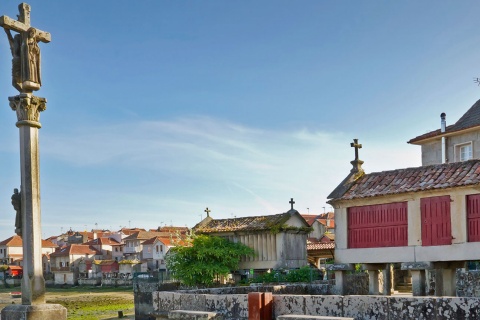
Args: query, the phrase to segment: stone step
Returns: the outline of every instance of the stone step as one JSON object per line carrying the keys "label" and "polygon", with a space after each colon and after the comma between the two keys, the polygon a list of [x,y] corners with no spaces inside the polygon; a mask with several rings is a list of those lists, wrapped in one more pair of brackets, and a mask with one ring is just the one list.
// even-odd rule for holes
{"label": "stone step", "polygon": [[214,312],[195,311],[183,310],[173,310],[168,312],[168,319],[173,319],[194,320],[209,320],[207,319],[223,320],[223,316]]}

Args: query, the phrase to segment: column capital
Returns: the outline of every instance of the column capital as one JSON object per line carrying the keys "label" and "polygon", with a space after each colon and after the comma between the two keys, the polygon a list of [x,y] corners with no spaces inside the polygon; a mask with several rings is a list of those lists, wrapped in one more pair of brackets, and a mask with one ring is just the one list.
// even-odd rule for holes
{"label": "column capital", "polygon": [[9,97],[9,103],[12,110],[16,111],[18,123],[17,121],[16,125],[17,127],[24,126],[28,126],[32,127],[41,128],[41,125],[39,121],[40,116],[40,112],[46,110],[46,98],[38,97],[30,93],[23,93],[16,96]]}

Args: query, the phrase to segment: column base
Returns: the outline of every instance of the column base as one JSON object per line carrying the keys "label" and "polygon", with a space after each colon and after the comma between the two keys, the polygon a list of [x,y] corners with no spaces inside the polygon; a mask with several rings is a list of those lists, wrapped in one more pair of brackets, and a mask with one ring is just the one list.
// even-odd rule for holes
{"label": "column base", "polygon": [[67,320],[67,309],[61,305],[57,304],[41,304],[39,305],[9,305],[1,310],[1,320],[51,320],[53,319],[58,320]]}

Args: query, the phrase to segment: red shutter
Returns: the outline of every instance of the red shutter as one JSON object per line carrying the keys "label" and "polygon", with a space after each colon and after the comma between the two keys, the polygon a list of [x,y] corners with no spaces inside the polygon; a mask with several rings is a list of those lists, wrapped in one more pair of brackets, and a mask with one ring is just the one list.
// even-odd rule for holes
{"label": "red shutter", "polygon": [[468,239],[469,242],[476,242],[480,241],[480,193],[475,195],[471,195],[467,196],[467,217]]}
{"label": "red shutter", "polygon": [[394,247],[408,245],[408,229],[407,202],[355,207],[348,208],[348,248],[354,248]]}
{"label": "red shutter", "polygon": [[421,198],[421,205],[422,227],[422,246],[450,245],[452,241],[451,230],[450,205],[450,196],[442,196],[440,197]]}

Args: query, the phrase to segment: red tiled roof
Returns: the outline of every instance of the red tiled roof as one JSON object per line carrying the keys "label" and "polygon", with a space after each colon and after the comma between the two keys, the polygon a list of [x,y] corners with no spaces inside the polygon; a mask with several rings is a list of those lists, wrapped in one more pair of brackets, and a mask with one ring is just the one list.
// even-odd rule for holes
{"label": "red tiled roof", "polygon": [[17,235],[12,236],[0,242],[0,245],[5,245],[11,247],[21,247],[23,242],[21,237]]}
{"label": "red tiled roof", "polygon": [[430,190],[434,190],[465,186],[471,186],[480,184],[480,159],[466,161],[402,169],[365,174],[361,178],[354,182],[350,189],[341,196],[330,201],[372,197]]}
{"label": "red tiled roof", "polygon": [[[17,235],[15,235],[11,237],[6,239],[1,242],[0,241],[0,245],[5,245],[9,247],[21,247],[23,246],[23,242],[21,237]],[[54,248],[58,247],[58,246],[48,240],[42,240],[42,248]]]}
{"label": "red tiled roof", "polygon": [[124,241],[129,240],[147,240],[153,238],[157,236],[169,236],[170,234],[162,232],[141,231],[136,231],[136,232],[123,239]]}
{"label": "red tiled roof", "polygon": [[90,254],[98,255],[102,255],[102,253],[93,247],[89,245],[71,244],[71,245],[64,247],[61,248],[57,250],[50,255],[53,257],[59,256],[78,255]]}
{"label": "red tiled roof", "polygon": [[408,143],[415,143],[420,141],[438,136],[440,136],[475,127],[480,126],[480,99],[454,124],[446,127],[445,133],[442,133],[440,129],[435,130],[416,137],[408,141]]}
{"label": "red tiled roof", "polygon": [[322,242],[314,238],[308,238],[307,241],[307,251],[312,250],[334,250],[335,248],[335,242]]}
{"label": "red tiled roof", "polygon": [[320,215],[316,215],[302,214],[301,216],[305,219],[307,223],[311,226]]}
{"label": "red tiled roof", "polygon": [[120,243],[114,239],[110,238],[102,237],[92,240],[89,241],[83,244],[87,245],[119,245]]}

